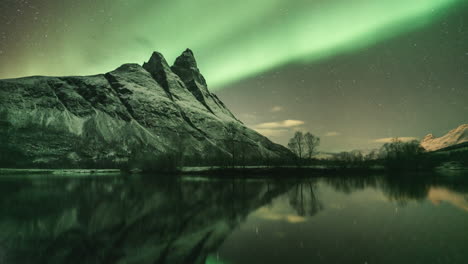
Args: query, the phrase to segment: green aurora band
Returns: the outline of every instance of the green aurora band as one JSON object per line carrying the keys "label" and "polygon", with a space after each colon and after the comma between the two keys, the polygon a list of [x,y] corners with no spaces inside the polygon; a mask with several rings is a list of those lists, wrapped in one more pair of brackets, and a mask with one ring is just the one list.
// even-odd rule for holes
{"label": "green aurora band", "polygon": [[309,63],[322,60],[331,56],[359,50],[384,40],[425,26],[444,14],[445,10],[456,7],[459,0],[269,0],[247,0],[229,1],[209,0],[185,1],[181,0],[159,1],[148,1],[106,0],[93,5],[86,1],[80,6],[63,8],[56,19],[47,39],[43,39],[38,47],[19,48],[21,56],[15,64],[21,63],[21,67],[7,70],[0,77],[15,77],[25,75],[50,75],[93,74],[108,71],[126,62],[142,62],[148,59],[152,51],[157,50],[163,53],[170,63],[187,47],[193,49],[201,69],[213,90],[221,89],[224,85],[291,63]]}

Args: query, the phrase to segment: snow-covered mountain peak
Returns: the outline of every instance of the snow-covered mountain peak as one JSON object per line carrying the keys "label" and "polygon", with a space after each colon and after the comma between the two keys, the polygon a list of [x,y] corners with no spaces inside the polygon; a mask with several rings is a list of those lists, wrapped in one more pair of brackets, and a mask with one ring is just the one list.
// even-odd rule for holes
{"label": "snow-covered mountain peak", "polygon": [[468,142],[468,124],[463,124],[456,128],[448,132],[448,133],[441,137],[436,138],[431,134],[427,135],[421,142],[421,146],[425,148],[425,149],[429,151],[433,151],[460,144],[463,143]]}

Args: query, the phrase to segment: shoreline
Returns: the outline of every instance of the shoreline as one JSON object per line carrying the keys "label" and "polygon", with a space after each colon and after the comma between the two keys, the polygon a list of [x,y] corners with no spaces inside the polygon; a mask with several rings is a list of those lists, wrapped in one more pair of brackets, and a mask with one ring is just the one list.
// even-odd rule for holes
{"label": "shoreline", "polygon": [[10,168],[0,168],[0,176],[9,175],[26,174],[24,173],[30,174],[34,174],[57,175],[55,176],[64,175],[76,175],[93,174],[91,175],[100,174],[120,174],[123,172],[119,169],[35,169],[37,168],[32,169],[28,169],[20,168],[22,169]]}
{"label": "shoreline", "polygon": [[398,170],[394,171],[388,170],[381,166],[345,168],[320,166],[304,166],[300,167],[294,166],[281,166],[271,167],[267,166],[225,167],[215,167],[203,166],[201,167],[183,167],[178,170],[170,171],[144,171],[138,170],[126,171],[119,169],[42,169],[35,168],[29,169],[22,168],[20,169],[14,168],[0,168],[0,176],[17,176],[26,175],[49,176],[91,176],[144,175],[184,176],[189,177],[226,178],[294,178],[333,177],[346,175],[351,176],[366,176],[378,174],[386,174],[398,176],[400,174],[425,175],[429,173],[435,173],[447,175],[450,174],[460,174],[468,173],[468,168],[442,168],[431,170]]}

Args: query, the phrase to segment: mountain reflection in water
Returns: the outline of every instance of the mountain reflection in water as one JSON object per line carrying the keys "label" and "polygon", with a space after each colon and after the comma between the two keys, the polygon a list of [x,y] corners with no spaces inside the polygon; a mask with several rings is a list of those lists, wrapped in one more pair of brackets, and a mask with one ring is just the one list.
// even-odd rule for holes
{"label": "mountain reflection in water", "polygon": [[468,230],[468,184],[466,180],[450,181],[440,178],[429,179],[415,178],[404,180],[387,177],[346,177],[288,180],[258,179],[253,180],[164,177],[87,177],[73,178],[27,176],[0,178],[0,263],[257,263],[309,263],[313,262],[322,263],[421,263],[466,263],[468,256],[462,249],[468,242],[468,234],[460,234],[460,230]]}

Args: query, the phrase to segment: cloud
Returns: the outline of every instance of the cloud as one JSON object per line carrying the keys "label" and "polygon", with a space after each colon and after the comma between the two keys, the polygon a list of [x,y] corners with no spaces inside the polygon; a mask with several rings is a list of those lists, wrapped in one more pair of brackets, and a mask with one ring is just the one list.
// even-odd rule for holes
{"label": "cloud", "polygon": [[282,111],[284,108],[280,106],[275,106],[269,110],[271,111],[269,112],[273,112],[273,113]]}
{"label": "cloud", "polygon": [[263,135],[267,137],[277,137],[283,135],[283,134],[288,132],[288,130],[286,129],[268,129],[254,128],[254,130]]}
{"label": "cloud", "polygon": [[[377,143],[390,143],[396,138],[392,137],[387,137],[389,138],[381,138],[373,140],[372,142]],[[418,138],[414,137],[398,137],[398,141],[399,140],[403,142],[407,142],[415,140],[418,140]]]}
{"label": "cloud", "polygon": [[258,122],[257,120],[257,116],[254,112],[253,114],[249,113],[244,113],[239,116],[241,120],[245,122],[246,123],[254,123]]}
{"label": "cloud", "polygon": [[272,122],[262,123],[254,126],[255,129],[278,129],[291,128],[303,125],[306,122],[299,120],[282,120],[284,121]]}
{"label": "cloud", "polygon": [[252,128],[259,133],[265,136],[270,137],[278,137],[283,135],[292,131],[297,131],[301,129],[301,125],[305,124],[305,122],[301,120],[284,120],[282,121],[262,123],[255,125]]}
{"label": "cloud", "polygon": [[332,137],[341,135],[341,133],[335,131],[332,131],[328,132],[324,135],[327,137]]}

